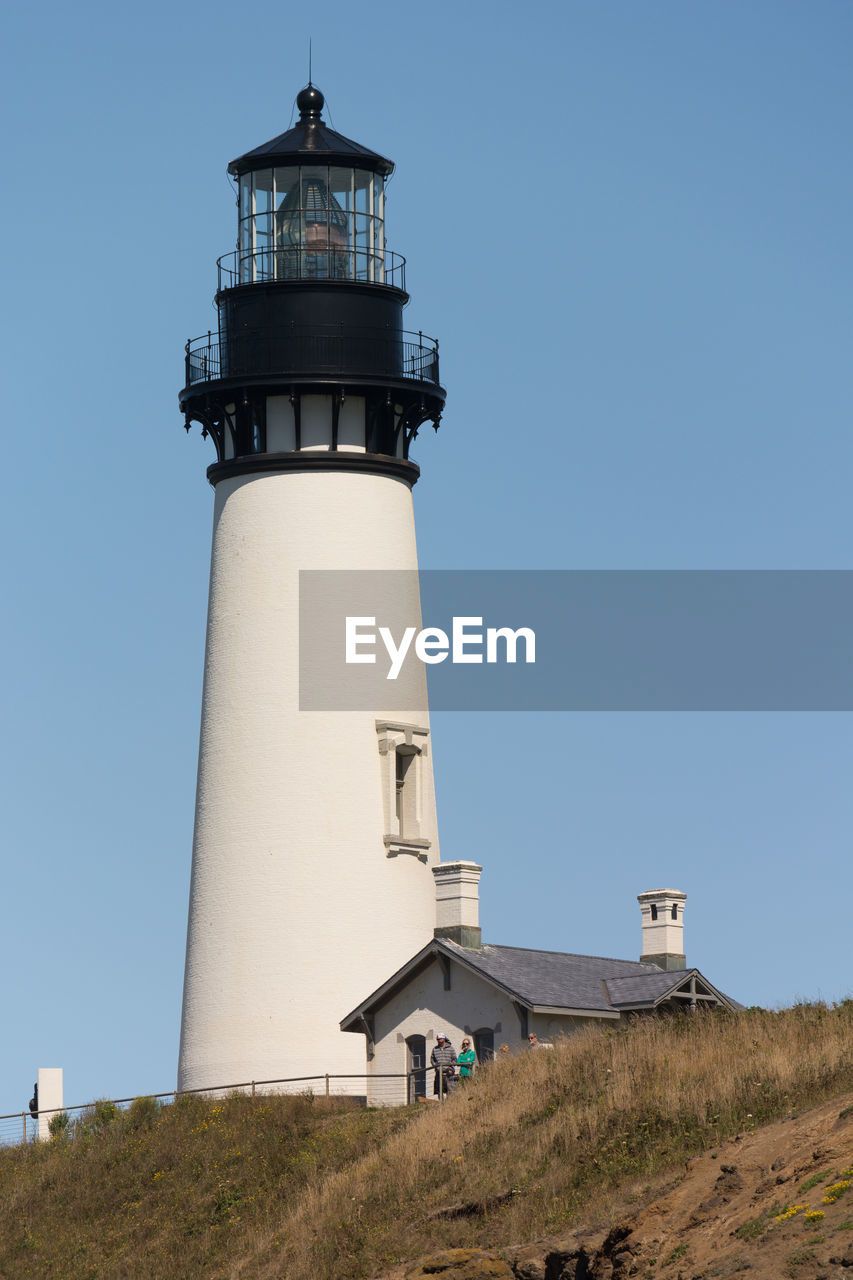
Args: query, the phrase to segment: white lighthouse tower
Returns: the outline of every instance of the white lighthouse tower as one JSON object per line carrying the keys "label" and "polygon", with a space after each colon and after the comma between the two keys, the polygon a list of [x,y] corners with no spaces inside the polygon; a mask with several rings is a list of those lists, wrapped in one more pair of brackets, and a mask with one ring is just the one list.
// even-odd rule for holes
{"label": "white lighthouse tower", "polygon": [[431,938],[436,924],[433,867],[439,860],[428,716],[379,706],[369,712],[299,710],[299,570],[417,570],[412,488],[419,474],[408,448],[422,422],[439,420],[446,394],[438,381],[437,342],[404,331],[405,260],[385,248],[385,184],[392,162],[329,129],[322,119],[323,95],[309,84],[296,98],[301,117],[295,127],[229,164],[239,188],[239,248],[218,263],[218,330],[187,344],[186,385],[180,397],[187,425],[198,422],[215,443],[217,459],[206,472],[215,492],[209,605],[178,1085],[182,1089],[314,1075],[364,1072],[360,1039],[339,1031],[340,1018]]}

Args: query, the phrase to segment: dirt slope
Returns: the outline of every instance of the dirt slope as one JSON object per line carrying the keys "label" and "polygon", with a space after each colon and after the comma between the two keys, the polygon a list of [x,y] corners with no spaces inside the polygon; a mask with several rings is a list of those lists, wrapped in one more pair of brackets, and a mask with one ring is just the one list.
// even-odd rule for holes
{"label": "dirt slope", "polygon": [[[629,1277],[668,1280],[709,1280],[743,1274],[751,1280],[853,1280],[853,1187],[838,1186],[853,1175],[853,1093],[737,1138],[691,1161],[682,1176],[658,1193],[647,1193],[641,1208],[627,1206],[610,1233],[580,1227],[569,1240],[540,1242],[498,1253],[457,1249],[425,1259],[395,1274],[414,1280],[433,1275],[444,1280],[479,1280],[495,1276],[525,1280],[625,1280]],[[823,1214],[809,1222],[806,1213]]]}
{"label": "dirt slope", "polygon": [[[630,1220],[630,1239],[638,1275],[646,1271],[692,1280],[696,1277],[722,1277],[749,1270],[751,1280],[778,1280],[786,1275],[804,1279],[844,1275],[853,1280],[853,1192],[842,1190],[832,1204],[822,1203],[827,1193],[853,1165],[853,1094],[742,1136],[692,1161],[682,1180]],[[800,1211],[780,1223],[775,1220],[794,1205]],[[824,1217],[808,1223],[806,1212],[824,1213]],[[832,1260],[850,1257],[848,1266]]]}

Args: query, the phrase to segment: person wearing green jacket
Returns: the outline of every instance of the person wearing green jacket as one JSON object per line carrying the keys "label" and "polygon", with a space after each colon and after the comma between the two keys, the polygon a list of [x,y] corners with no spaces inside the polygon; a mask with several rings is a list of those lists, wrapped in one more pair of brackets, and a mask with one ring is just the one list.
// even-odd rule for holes
{"label": "person wearing green jacket", "polygon": [[470,1079],[477,1064],[477,1057],[475,1052],[471,1047],[471,1041],[467,1038],[462,1040],[460,1053],[457,1058],[458,1067],[461,1080]]}

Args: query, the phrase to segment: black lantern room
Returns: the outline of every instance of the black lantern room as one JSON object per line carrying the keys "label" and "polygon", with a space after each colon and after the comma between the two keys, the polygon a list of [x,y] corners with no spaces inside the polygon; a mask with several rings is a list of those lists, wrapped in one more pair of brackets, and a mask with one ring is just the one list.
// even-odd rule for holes
{"label": "black lantern room", "polygon": [[179,398],[187,427],[196,420],[215,442],[218,461],[207,470],[211,482],[243,472],[331,467],[392,473],[413,483],[419,470],[409,459],[409,447],[424,421],[438,426],[445,398],[438,374],[438,341],[404,329],[405,259],[385,247],[385,182],[393,171],[392,162],[331,130],[322,120],[323,94],[311,84],[296,97],[301,117],[295,127],[233,161],[227,168],[238,184],[238,248],[218,261],[217,327],[186,346],[186,384]]}

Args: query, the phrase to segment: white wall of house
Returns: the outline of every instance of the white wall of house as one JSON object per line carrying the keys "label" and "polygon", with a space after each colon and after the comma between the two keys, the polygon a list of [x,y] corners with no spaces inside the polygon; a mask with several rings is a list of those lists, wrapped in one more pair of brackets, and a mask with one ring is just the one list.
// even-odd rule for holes
{"label": "white wall of house", "polygon": [[[450,990],[445,989],[444,968],[436,958],[423,971],[411,978],[405,987],[389,998],[374,1014],[374,1048],[367,1069],[370,1076],[407,1072],[409,1065],[407,1039],[415,1034],[425,1036],[427,1061],[436,1043],[436,1032],[440,1030],[447,1034],[457,1052],[465,1035],[473,1041],[474,1032],[486,1028],[493,1030],[495,1053],[505,1042],[513,1053],[528,1051],[522,1025],[511,998],[490,983],[454,961],[450,960]],[[528,1013],[527,1031],[534,1031],[543,1041],[570,1034],[594,1019],[563,1017],[542,1013]],[[387,1105],[399,1105],[408,1101],[406,1081],[377,1080],[373,1089],[368,1085],[368,1100]],[[427,1097],[432,1098],[433,1074],[430,1070],[427,1076]]]}

